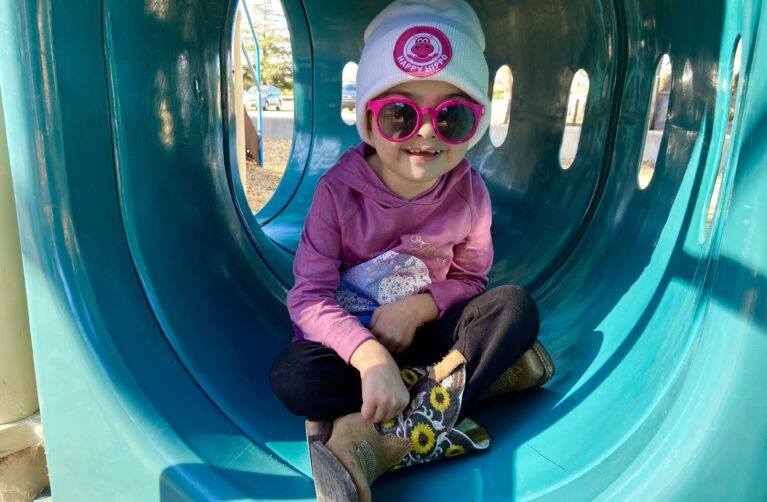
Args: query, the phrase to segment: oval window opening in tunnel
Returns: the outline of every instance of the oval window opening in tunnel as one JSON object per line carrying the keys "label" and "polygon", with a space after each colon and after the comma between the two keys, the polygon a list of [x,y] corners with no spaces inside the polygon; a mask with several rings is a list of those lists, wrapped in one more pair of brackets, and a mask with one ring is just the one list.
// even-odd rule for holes
{"label": "oval window opening in tunnel", "polygon": [[671,60],[668,54],[664,54],[660,59],[657,66],[653,83],[653,90],[645,124],[645,135],[642,150],[642,154],[639,164],[637,179],[639,188],[643,190],[649,185],[653,177],[668,114],[668,107],[671,88],[671,76],[672,67]]}
{"label": "oval window opening in tunnel", "polygon": [[237,121],[237,163],[241,180],[250,209],[256,214],[270,200],[281,180],[288,162],[292,146],[294,122],[293,56],[290,36],[282,4],[277,0],[243,0],[239,4],[234,25],[232,46],[236,113]]}
{"label": "oval window opening in tunnel", "polygon": [[341,118],[344,123],[348,125],[354,125],[356,122],[356,77],[358,65],[353,62],[347,62],[342,71],[341,104]]}
{"label": "oval window opening in tunnel", "polygon": [[512,96],[513,76],[511,69],[508,65],[503,65],[497,71],[495,77],[493,87],[491,111],[490,142],[496,147],[501,146],[507,138],[510,121],[510,116]]}
{"label": "oval window opening in tunnel", "polygon": [[589,87],[589,78],[587,72],[581,68],[574,75],[571,83],[568,101],[564,132],[559,154],[560,165],[562,169],[569,169],[572,165],[577,155],[580,139],[584,115],[588,97]]}
{"label": "oval window opening in tunnel", "polygon": [[705,239],[709,235],[712,221],[716,212],[720,196],[721,186],[725,168],[731,135],[734,116],[737,108],[739,83],[740,79],[739,76],[741,65],[742,39],[739,34],[730,67],[731,71],[731,78],[729,88],[729,96],[727,114],[727,122],[724,140],[723,141],[722,151],[716,177],[712,189],[709,203],[706,209],[705,222],[705,229],[702,237]]}

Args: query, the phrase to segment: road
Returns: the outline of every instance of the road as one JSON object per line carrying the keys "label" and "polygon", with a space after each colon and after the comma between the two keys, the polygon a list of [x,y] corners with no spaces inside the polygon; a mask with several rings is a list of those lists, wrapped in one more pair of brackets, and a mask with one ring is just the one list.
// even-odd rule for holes
{"label": "road", "polygon": [[[293,131],[294,113],[291,106],[290,110],[270,111],[263,111],[263,134],[266,139],[292,139]],[[248,110],[249,115],[254,124],[258,123],[258,110]]]}

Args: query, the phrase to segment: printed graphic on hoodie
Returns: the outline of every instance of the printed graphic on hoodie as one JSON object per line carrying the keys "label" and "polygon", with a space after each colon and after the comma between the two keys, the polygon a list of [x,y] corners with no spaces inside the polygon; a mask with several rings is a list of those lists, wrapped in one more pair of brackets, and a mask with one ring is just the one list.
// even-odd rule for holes
{"label": "printed graphic on hoodie", "polygon": [[416,294],[431,282],[426,264],[416,257],[391,251],[348,269],[341,274],[341,281],[336,296],[339,303],[343,308],[358,318],[363,325],[369,328],[372,314],[378,306],[397,301]]}

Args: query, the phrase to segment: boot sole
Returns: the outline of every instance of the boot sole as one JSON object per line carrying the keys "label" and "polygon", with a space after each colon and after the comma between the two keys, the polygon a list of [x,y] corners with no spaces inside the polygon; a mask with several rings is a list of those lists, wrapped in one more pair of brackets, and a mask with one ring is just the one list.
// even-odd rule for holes
{"label": "boot sole", "polygon": [[540,386],[546,383],[554,376],[555,370],[552,359],[548,352],[540,342],[536,340],[532,347],[532,349],[538,357],[543,368],[544,372],[540,380],[534,386]]}
{"label": "boot sole", "polygon": [[318,502],[337,502],[341,501],[358,502],[359,498],[356,486],[351,476],[343,465],[331,451],[323,444],[314,440],[310,445],[310,457]]}

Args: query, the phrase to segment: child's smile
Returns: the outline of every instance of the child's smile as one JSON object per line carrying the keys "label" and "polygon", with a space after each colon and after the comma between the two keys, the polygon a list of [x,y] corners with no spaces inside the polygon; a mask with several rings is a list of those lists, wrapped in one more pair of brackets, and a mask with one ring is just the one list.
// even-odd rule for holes
{"label": "child's smile", "polygon": [[405,150],[407,150],[411,156],[411,159],[417,159],[425,161],[430,161],[436,158],[440,154],[442,153],[442,150],[428,147],[409,147]]}
{"label": "child's smile", "polygon": [[[450,144],[441,140],[434,130],[430,115],[426,115],[415,135],[403,142],[394,142],[382,137],[378,130],[369,124],[371,142],[377,153],[368,158],[368,162],[381,181],[395,194],[410,200],[430,189],[442,175],[453,169],[464,157],[468,148],[468,143]],[[433,107],[452,97],[465,97],[464,93],[458,88],[449,83],[431,80],[429,81],[411,81],[398,85],[387,92],[385,96],[404,96],[414,101],[421,107],[429,106]],[[372,113],[368,113],[368,121],[372,121]]]}

